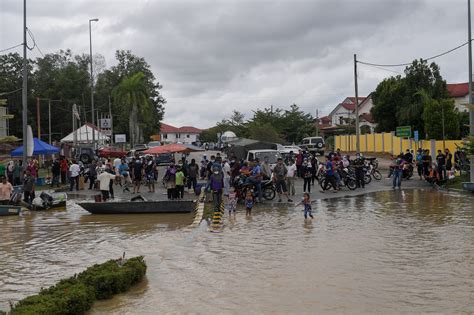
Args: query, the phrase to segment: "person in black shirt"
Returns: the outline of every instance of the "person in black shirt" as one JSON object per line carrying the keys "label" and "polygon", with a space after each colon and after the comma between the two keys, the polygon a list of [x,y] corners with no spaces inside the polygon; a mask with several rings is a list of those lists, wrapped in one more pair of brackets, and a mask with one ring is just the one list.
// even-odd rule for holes
{"label": "person in black shirt", "polygon": [[405,154],[404,156],[404,160],[408,163],[412,163],[413,161],[413,154],[409,151],[411,150],[407,149]]}
{"label": "person in black shirt", "polygon": [[60,164],[58,159],[55,159],[52,165],[51,172],[52,170],[52,178],[51,187],[54,187],[54,185],[58,185],[56,186],[59,187],[60,169]]}
{"label": "person in black shirt", "polygon": [[446,148],[445,150],[446,164],[446,169],[447,171],[451,171],[452,167],[452,154],[451,154],[449,149]]}
{"label": "person in black shirt", "polygon": [[429,150],[425,150],[422,157],[423,169],[423,174],[425,175],[429,174],[429,166],[431,165],[432,159],[429,153]]}
{"label": "person in black shirt", "polygon": [[440,181],[444,179],[442,178],[446,178],[446,158],[444,154],[443,154],[441,150],[438,150],[438,154],[436,157],[437,165],[437,169]]}
{"label": "person in black shirt", "polygon": [[364,163],[364,159],[365,158],[361,157],[360,153],[358,153],[356,154],[356,158],[354,161],[355,172],[357,187],[360,188],[365,188],[364,175],[364,167],[365,167]]}

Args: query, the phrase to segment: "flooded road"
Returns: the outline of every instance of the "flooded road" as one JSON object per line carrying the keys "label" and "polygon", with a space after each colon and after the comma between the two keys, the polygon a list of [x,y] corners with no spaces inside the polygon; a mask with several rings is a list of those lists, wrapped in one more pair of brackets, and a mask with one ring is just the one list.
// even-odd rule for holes
{"label": "flooded road", "polygon": [[192,221],[191,215],[160,215],[104,216],[91,215],[74,205],[63,211],[35,213],[28,216],[0,218],[1,243],[0,252],[0,309],[8,310],[8,302],[24,297],[84,269],[94,263],[120,256],[124,250],[128,256],[144,255],[148,265],[147,280],[126,293],[109,300],[96,303],[90,314],[235,313],[401,313],[451,313],[474,312],[474,197],[455,193],[440,193],[430,190],[407,190],[374,193],[357,197],[320,200],[314,207],[316,216],[312,222],[305,224],[301,208],[284,205],[254,207],[252,219],[245,218],[245,209],[238,211],[235,219],[229,220],[226,213],[223,233],[209,233],[205,222],[195,230],[187,227]]}

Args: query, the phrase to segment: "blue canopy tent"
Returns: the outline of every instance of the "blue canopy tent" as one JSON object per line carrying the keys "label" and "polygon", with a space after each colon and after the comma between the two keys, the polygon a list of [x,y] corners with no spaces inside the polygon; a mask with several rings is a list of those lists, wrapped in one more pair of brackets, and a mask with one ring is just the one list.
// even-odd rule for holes
{"label": "blue canopy tent", "polygon": [[[61,151],[57,148],[47,143],[42,141],[37,138],[33,138],[34,146],[33,152],[33,156],[52,154],[56,154],[60,152]],[[16,156],[22,156],[23,154],[23,146],[20,146],[11,152],[11,156],[15,157]]]}

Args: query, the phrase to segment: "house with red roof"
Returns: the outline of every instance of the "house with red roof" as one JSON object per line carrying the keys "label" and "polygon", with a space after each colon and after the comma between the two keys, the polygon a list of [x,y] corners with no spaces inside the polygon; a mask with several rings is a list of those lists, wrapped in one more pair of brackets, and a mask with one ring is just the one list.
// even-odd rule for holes
{"label": "house with red roof", "polygon": [[173,143],[181,143],[190,144],[199,141],[199,135],[203,130],[195,127],[189,126],[176,127],[165,123],[161,123],[159,134],[162,142]]}
{"label": "house with red roof", "polygon": [[461,83],[447,84],[447,88],[450,95],[454,100],[455,104],[455,108],[457,108],[459,112],[463,112],[468,111],[468,108],[464,105],[469,103],[469,87],[467,82],[465,83]]}
{"label": "house with red roof", "polygon": [[[344,125],[351,124],[355,119],[355,97],[346,97],[343,101],[337,105],[329,115],[331,118],[331,122],[333,126]],[[359,104],[364,101],[367,97],[358,97]]]}

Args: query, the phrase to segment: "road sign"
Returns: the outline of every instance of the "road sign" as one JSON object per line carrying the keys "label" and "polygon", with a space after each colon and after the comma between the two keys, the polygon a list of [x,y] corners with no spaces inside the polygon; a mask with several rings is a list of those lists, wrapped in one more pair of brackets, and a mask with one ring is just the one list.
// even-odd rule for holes
{"label": "road sign", "polygon": [[100,128],[103,129],[110,129],[111,127],[111,120],[110,118],[106,118],[104,119],[100,119]]}
{"label": "road sign", "polygon": [[396,135],[397,137],[410,138],[411,136],[411,126],[401,126],[396,128]]}
{"label": "road sign", "polygon": [[414,133],[414,139],[415,141],[419,141],[419,134],[418,130],[415,130]]}
{"label": "road sign", "polygon": [[126,143],[126,135],[124,134],[115,134],[115,143]]}

